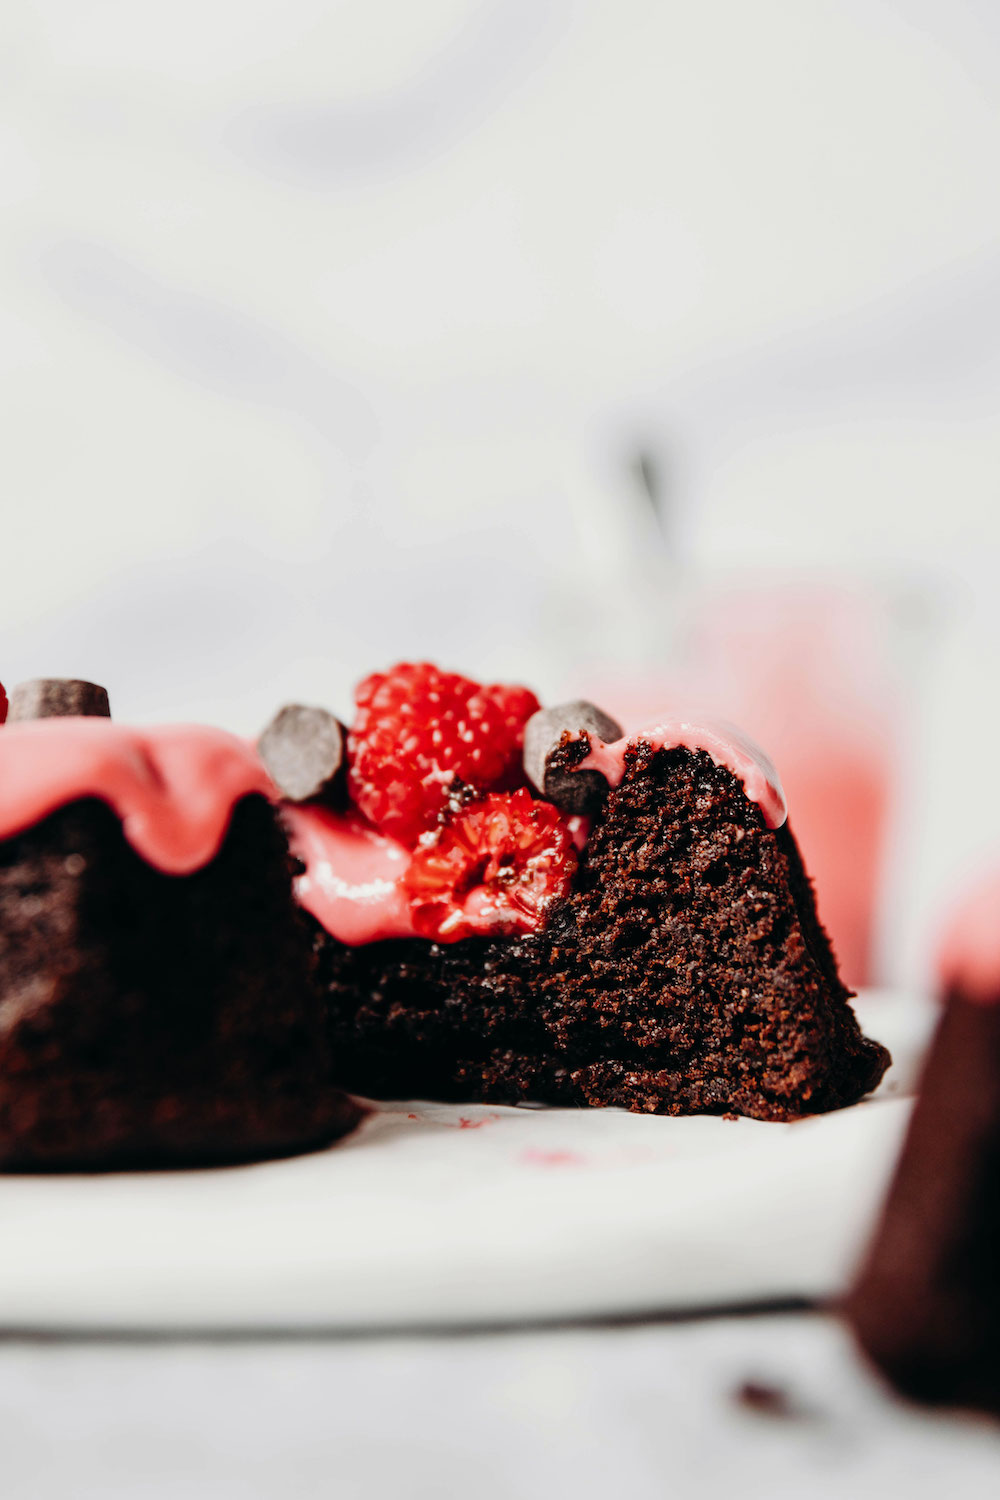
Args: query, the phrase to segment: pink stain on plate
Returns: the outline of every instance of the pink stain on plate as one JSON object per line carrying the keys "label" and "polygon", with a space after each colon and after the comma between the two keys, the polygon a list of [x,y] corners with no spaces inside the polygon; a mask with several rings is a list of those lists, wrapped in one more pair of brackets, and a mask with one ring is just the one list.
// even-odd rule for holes
{"label": "pink stain on plate", "polygon": [[544,1150],[536,1148],[528,1148],[520,1154],[520,1161],[526,1165],[550,1167],[561,1167],[566,1166],[577,1167],[587,1165],[587,1159],[579,1153],[567,1150]]}
{"label": "pink stain on plate", "polygon": [[459,1128],[463,1130],[470,1129],[477,1129],[483,1126],[494,1122],[500,1118],[496,1115],[487,1115],[477,1119],[465,1117],[460,1117],[459,1122]]}

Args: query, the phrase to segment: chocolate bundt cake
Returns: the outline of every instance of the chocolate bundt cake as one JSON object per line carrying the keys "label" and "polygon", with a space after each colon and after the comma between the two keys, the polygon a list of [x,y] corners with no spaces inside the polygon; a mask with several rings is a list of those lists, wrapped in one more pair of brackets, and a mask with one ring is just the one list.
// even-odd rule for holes
{"label": "chocolate bundt cake", "polygon": [[[0,1170],[92,1169],[220,1163],[291,1153],[328,1142],[353,1127],[360,1110],[334,1087],[331,1046],[302,917],[291,896],[291,859],[271,802],[275,790],[250,746],[225,733],[205,728],[129,729],[66,707],[43,709],[59,715],[0,728]],[[11,708],[41,703],[15,691]]]}
{"label": "chocolate bundt cake", "polygon": [[944,1005],[903,1149],[879,1224],[846,1310],[862,1349],[899,1390],[916,1399],[978,1408],[1000,1415],[1000,872],[982,883],[959,908],[940,955],[939,978]]}
{"label": "chocolate bundt cake", "polygon": [[731,726],[673,720],[629,736],[592,705],[576,703],[543,712],[526,688],[488,687],[421,663],[399,666],[362,683],[350,735],[326,729],[321,752],[306,710],[286,711],[260,742],[273,774],[289,793],[284,815],[293,851],[303,863],[297,893],[310,917],[340,1083],[370,1096],[606,1105],[660,1113],[731,1112],[777,1121],[852,1103],[877,1084],[889,1061],[886,1050],[860,1033],[789,824],[777,774],[761,751]]}

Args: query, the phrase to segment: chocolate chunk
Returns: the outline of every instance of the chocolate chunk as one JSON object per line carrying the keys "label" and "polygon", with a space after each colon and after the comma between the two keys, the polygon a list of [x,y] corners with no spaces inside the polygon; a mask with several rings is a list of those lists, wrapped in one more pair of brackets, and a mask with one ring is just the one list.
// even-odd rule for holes
{"label": "chocolate chunk", "polygon": [[339,792],[340,775],[345,761],[345,729],[335,717],[324,709],[299,705],[288,705],[281,709],[259,737],[257,749],[270,775],[286,798],[295,803],[318,798],[333,799]]}
{"label": "chocolate chunk", "polygon": [[23,721],[52,717],[110,717],[109,697],[106,688],[90,682],[72,679],[33,679],[17,685],[11,694],[8,717],[9,722]]}
{"label": "chocolate chunk", "polygon": [[589,753],[588,734],[608,743],[620,739],[624,731],[617,723],[593,704],[578,700],[538,711],[527,722],[524,739],[524,767],[527,777],[540,793],[561,808],[572,813],[585,813],[593,810],[604,797],[608,785],[597,770],[573,770]]}

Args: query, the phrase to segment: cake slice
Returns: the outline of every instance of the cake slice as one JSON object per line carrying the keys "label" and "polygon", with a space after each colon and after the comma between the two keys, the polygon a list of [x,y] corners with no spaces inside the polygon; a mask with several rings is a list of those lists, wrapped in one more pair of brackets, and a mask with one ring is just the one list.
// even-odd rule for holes
{"label": "cake slice", "polygon": [[939,955],[939,979],[944,1006],[896,1173],[874,1238],[846,1309],[863,1350],[903,1393],[925,1401],[977,1407],[1000,1415],[1000,875],[1000,871],[980,883],[959,907]]}
{"label": "cake slice", "polygon": [[[309,939],[292,895],[290,852],[272,805],[275,790],[250,745],[220,731],[203,728],[130,729],[67,709],[65,693],[50,717],[0,728],[0,1170],[42,1170],[209,1164],[285,1154],[328,1142],[352,1127],[361,1111],[336,1088],[321,996],[314,985]],[[43,700],[14,692],[12,706]]]}
{"label": "cake slice", "polygon": [[297,895],[310,914],[340,1083],[354,1091],[377,1096],[605,1105],[662,1113],[731,1112],[778,1121],[851,1103],[877,1084],[889,1060],[886,1051],[860,1033],[787,820],[778,775],[760,750],[730,726],[673,719],[628,737],[592,704],[542,711],[527,689],[482,686],[425,664],[404,664],[361,684],[342,777],[328,778],[325,796],[284,808],[293,851],[303,863]]}

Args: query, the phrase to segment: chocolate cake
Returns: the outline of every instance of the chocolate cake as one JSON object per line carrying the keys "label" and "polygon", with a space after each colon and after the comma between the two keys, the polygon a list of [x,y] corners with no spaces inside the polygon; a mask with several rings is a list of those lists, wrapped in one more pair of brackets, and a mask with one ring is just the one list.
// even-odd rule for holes
{"label": "chocolate cake", "polygon": [[[360,1110],[334,1087],[330,1039],[313,976],[309,941],[291,892],[292,862],[272,805],[274,788],[250,746],[220,731],[198,728],[128,729],[101,717],[77,717],[71,692],[42,711],[60,715],[0,728],[0,1168],[7,1170],[97,1169],[212,1164],[285,1154],[328,1142],[353,1127]],[[45,695],[14,692],[11,716],[38,711]]]}
{"label": "chocolate cake", "polygon": [[902,1393],[919,1400],[978,1408],[1000,1415],[1000,874],[984,882],[960,909],[945,942],[939,965],[944,1006],[896,1173],[875,1236],[845,1310],[863,1350]]}
{"label": "chocolate cake", "polygon": [[527,689],[481,686],[426,664],[404,664],[361,684],[340,782],[323,768],[332,795],[285,805],[292,849],[304,865],[296,890],[311,919],[340,1083],[370,1096],[614,1106],[660,1113],[714,1112],[782,1120],[851,1103],[877,1084],[890,1059],[883,1048],[860,1034],[789,825],[777,773],[760,750],[731,726],[673,719],[628,737],[593,705],[578,703],[542,711]]}

